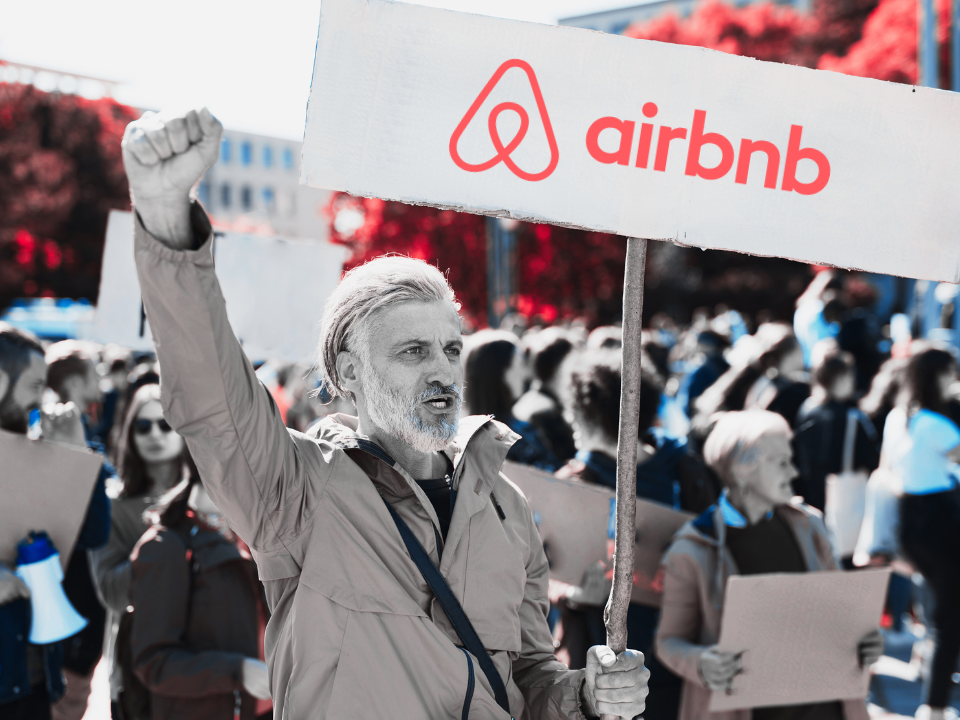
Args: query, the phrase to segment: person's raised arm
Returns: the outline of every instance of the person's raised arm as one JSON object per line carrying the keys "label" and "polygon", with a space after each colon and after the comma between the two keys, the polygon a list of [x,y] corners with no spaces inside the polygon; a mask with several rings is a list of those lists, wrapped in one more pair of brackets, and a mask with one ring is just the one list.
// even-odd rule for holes
{"label": "person's raised arm", "polygon": [[303,529],[307,493],[295,446],[272,399],[257,378],[228,321],[226,307],[214,269],[211,226],[201,206],[190,198],[191,189],[218,157],[222,127],[206,108],[168,119],[151,113],[127,126],[122,148],[135,214],[135,255],[144,309],[155,342],[163,378],[161,399],[166,420],[185,438],[208,491],[232,527],[258,553],[286,552],[287,544]]}

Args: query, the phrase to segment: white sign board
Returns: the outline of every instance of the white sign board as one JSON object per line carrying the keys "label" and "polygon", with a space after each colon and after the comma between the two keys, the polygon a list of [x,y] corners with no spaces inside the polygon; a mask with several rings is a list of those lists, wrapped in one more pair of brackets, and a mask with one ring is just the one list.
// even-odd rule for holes
{"label": "white sign board", "polygon": [[[251,360],[281,359],[290,362],[314,362],[323,305],[339,282],[347,252],[346,248],[328,243],[232,233],[217,234],[214,245],[214,258],[231,325]],[[153,343],[148,321],[143,311],[133,252],[133,224],[131,212],[111,211],[109,218],[93,340],[118,344],[135,350],[153,351]]]}
{"label": "white sign board", "polygon": [[323,0],[301,167],[301,182],[354,194],[585,228],[594,230],[951,282],[960,278],[960,94],[758,61],[700,48],[638,40],[579,29],[510,21],[383,0]]}

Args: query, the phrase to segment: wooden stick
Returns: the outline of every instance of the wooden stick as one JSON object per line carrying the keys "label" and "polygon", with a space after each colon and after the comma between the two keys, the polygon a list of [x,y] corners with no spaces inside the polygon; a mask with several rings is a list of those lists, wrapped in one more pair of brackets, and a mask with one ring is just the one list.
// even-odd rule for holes
{"label": "wooden stick", "polygon": [[[623,299],[623,336],[621,370],[621,389],[617,465],[616,533],[611,594],[605,610],[605,622],[608,646],[618,655],[627,648],[627,613],[631,598],[633,584],[636,511],[636,480],[641,366],[641,331],[647,239],[627,238],[627,244]],[[616,720],[615,716],[604,715],[604,720]]]}

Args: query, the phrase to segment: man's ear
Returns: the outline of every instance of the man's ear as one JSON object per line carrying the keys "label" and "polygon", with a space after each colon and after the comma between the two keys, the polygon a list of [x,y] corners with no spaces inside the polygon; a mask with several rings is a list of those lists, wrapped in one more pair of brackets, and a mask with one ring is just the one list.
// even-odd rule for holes
{"label": "man's ear", "polygon": [[343,387],[355,395],[361,384],[361,371],[360,364],[357,357],[352,353],[348,351],[341,351],[336,358],[336,367],[340,382]]}
{"label": "man's ear", "polygon": [[1,369],[0,371],[0,400],[3,400],[6,396],[10,384],[9,379],[9,375]]}

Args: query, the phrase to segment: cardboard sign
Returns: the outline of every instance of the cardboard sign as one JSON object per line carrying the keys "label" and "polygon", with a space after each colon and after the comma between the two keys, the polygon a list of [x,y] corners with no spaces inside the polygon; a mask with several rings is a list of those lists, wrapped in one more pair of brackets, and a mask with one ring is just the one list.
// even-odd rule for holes
{"label": "cardboard sign", "polygon": [[[586,568],[597,561],[608,563],[611,550],[608,540],[608,530],[615,514],[615,492],[610,489],[573,480],[561,480],[539,470],[511,462],[505,462],[502,472],[523,491],[532,509],[550,564],[551,578],[578,586]],[[676,531],[694,515],[638,498],[637,507],[634,585],[632,595],[632,602],[659,608],[662,597],[662,588],[657,576],[663,554]]]}
{"label": "cardboard sign", "polygon": [[740,576],[730,576],[726,588],[719,646],[720,651],[742,653],[743,673],[735,677],[730,693],[714,692],[711,697],[710,712],[748,708],[866,698],[871,672],[859,666],[858,643],[866,635],[879,626],[891,570],[886,569]]}
{"label": "cardboard sign", "polygon": [[[232,327],[251,360],[281,359],[290,362],[314,362],[323,304],[339,282],[347,252],[346,248],[328,243],[232,233],[218,233],[215,238],[214,253],[218,277]],[[153,340],[141,300],[133,249],[133,222],[131,213],[112,211],[109,217],[93,340],[110,342],[141,351],[153,351]]]}
{"label": "cardboard sign", "polygon": [[21,435],[0,431],[0,499],[0,562],[15,565],[18,544],[32,531],[45,531],[54,543],[65,569],[77,540],[103,460],[102,456],[92,452],[41,441],[33,441]]}
{"label": "cardboard sign", "polygon": [[758,61],[700,48],[638,40],[579,29],[504,20],[383,0],[323,0],[303,150],[300,182],[355,194],[635,236],[949,282],[960,282],[960,94]]}

